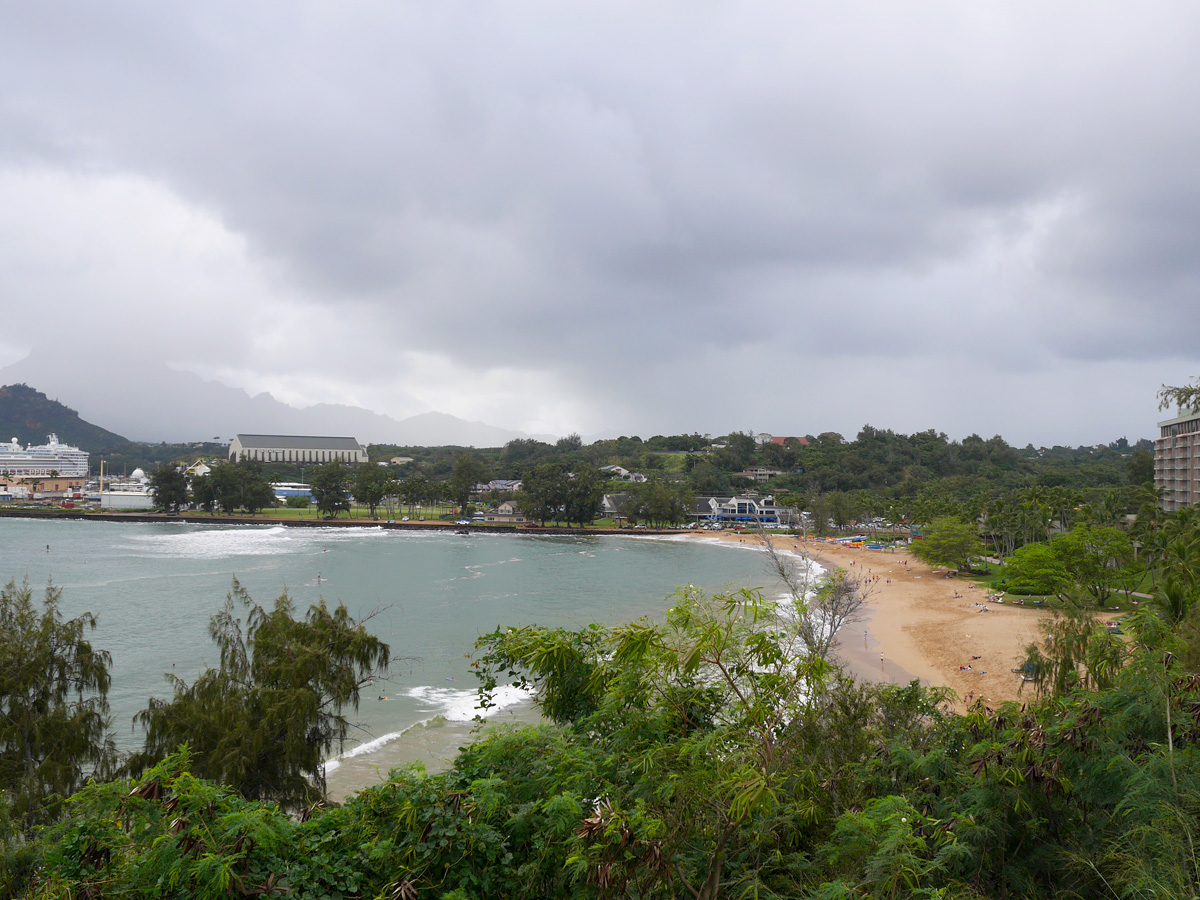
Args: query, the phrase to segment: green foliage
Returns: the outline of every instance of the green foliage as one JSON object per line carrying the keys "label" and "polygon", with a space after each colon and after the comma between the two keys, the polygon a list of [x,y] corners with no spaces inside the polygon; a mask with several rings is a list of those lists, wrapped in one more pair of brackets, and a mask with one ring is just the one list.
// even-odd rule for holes
{"label": "green foliage", "polygon": [[1137,570],[1134,563],[1133,547],[1128,536],[1118,528],[1088,525],[1080,523],[1067,533],[1056,535],[1051,540],[1050,547],[1074,583],[1079,584],[1099,605],[1103,606],[1114,591],[1131,588],[1133,577]]}
{"label": "green foliage", "polygon": [[625,771],[607,773],[602,797],[583,824],[585,840],[574,850],[572,870],[600,888],[679,881],[703,897],[716,897],[726,882],[726,863],[751,849],[739,840],[744,825],[760,816],[777,814],[787,786],[789,815],[817,815],[825,800],[783,773],[793,750],[787,727],[822,694],[829,671],[823,660],[805,655],[793,621],[749,591],[709,598],[692,590],[680,592],[662,624],[641,621],[611,630],[596,626],[577,632],[527,627],[498,631],[479,641],[486,652],[475,664],[483,680],[483,696],[503,680],[534,687],[540,709],[606,757],[628,761]]}
{"label": "green foliage", "polygon": [[350,512],[350,473],[345,464],[339,460],[319,466],[313,470],[311,478],[311,493],[319,511],[327,517],[336,517],[339,512]]}
{"label": "green foliage", "polygon": [[28,843],[3,849],[0,866],[9,893],[33,898],[291,896],[306,898],[543,898],[597,897],[1030,898],[1191,897],[1200,889],[1200,716],[1200,678],[1181,668],[1167,619],[1148,609],[1131,617],[1132,640],[1106,659],[1090,655],[1094,614],[1082,606],[1054,626],[1052,645],[1075,660],[1075,674],[1039,700],[987,709],[981,701],[963,716],[945,711],[945,693],[910,685],[859,685],[796,653],[797,637],[788,620],[751,593],[709,598],[691,591],[678,596],[665,621],[567,631],[531,627],[501,631],[482,639],[484,684],[513,680],[531,685],[554,722],[534,728],[492,731],[462,750],[449,772],[435,776],[402,769],[335,809],[312,809],[297,819],[195,777],[190,751],[171,756],[134,782],[88,783],[68,806],[64,818]]}
{"label": "green foliage", "polygon": [[963,570],[970,569],[974,560],[982,556],[984,552],[977,525],[951,517],[942,517],[933,521],[920,540],[915,541],[911,547],[912,553],[931,565]]}
{"label": "green foliage", "polygon": [[1011,557],[1005,561],[1003,572],[1005,589],[1010,593],[1020,595],[1048,595],[1061,596],[1072,583],[1065,567],[1049,545],[1042,543],[1031,543],[1017,549]]}
{"label": "green foliage", "polygon": [[301,496],[288,496],[285,501],[286,507],[290,509],[307,509],[311,506],[311,501],[309,497]]}
{"label": "green foliage", "polygon": [[275,499],[274,493],[259,461],[246,459],[235,462],[222,461],[213,465],[208,475],[192,478],[193,499],[197,506],[209,511],[218,506],[227,515],[243,508],[252,515],[273,504]]}
{"label": "green foliage", "polygon": [[[153,765],[187,743],[196,773],[230,786],[249,799],[272,799],[289,808],[299,808],[324,795],[323,761],[334,747],[341,748],[351,726],[342,711],[358,707],[360,686],[389,664],[389,648],[351,617],[343,604],[330,611],[323,601],[310,607],[304,619],[297,619],[292,599],[284,592],[269,610],[254,604],[236,579],[223,609],[212,617],[209,632],[220,651],[220,668],[208,670],[190,685],[175,676],[167,676],[175,690],[171,700],[154,699],[136,718],[146,731],[145,749],[131,761],[134,771]],[[245,627],[237,614],[246,611]]]}
{"label": "green foliage", "polygon": [[1128,480],[1130,485],[1154,485],[1154,454],[1148,449],[1139,447],[1131,453],[1127,466]]}
{"label": "green foliage", "polygon": [[1076,602],[1068,602],[1063,609],[1056,611],[1043,641],[1028,646],[1025,660],[1019,668],[1025,678],[1029,680],[1038,694],[1062,695],[1077,689],[1107,689],[1113,685],[1128,660],[1126,643],[1094,617],[1091,610]]}
{"label": "green foliage", "polygon": [[396,483],[386,468],[376,464],[368,464],[357,466],[353,481],[353,493],[356,501],[369,507],[371,517],[375,519],[377,509],[384,497],[396,490]]}
{"label": "green foliage", "polygon": [[522,487],[515,499],[523,513],[529,518],[543,525],[550,519],[561,519],[566,503],[569,472],[565,464],[557,462],[549,462],[536,465],[525,472],[522,479]]}
{"label": "green foliage", "polygon": [[60,589],[48,585],[40,611],[34,603],[31,586],[10,581],[0,592],[0,786],[7,794],[9,805],[4,815],[26,830],[53,818],[59,807],[58,797],[73,793],[89,775],[106,776],[114,763],[115,753],[108,732],[109,653],[95,649],[84,635],[96,627],[95,617],[89,613],[65,621],[59,610]]}
{"label": "green foliage", "polygon": [[1181,410],[1190,410],[1196,408],[1200,400],[1200,379],[1196,379],[1190,384],[1178,386],[1168,386],[1163,384],[1158,392],[1159,410],[1164,411],[1169,409],[1173,406]]}
{"label": "green foliage", "polygon": [[544,525],[548,519],[557,522],[576,523],[581,527],[591,524],[599,511],[605,487],[596,466],[581,462],[572,469],[562,462],[548,462],[539,464],[527,470],[523,477],[522,488],[515,498],[523,513],[528,517]]}
{"label": "green foliage", "polygon": [[487,467],[472,453],[466,452],[458,455],[448,483],[449,497],[460,510],[465,511],[470,501],[472,493],[477,485],[487,480]]}
{"label": "green foliage", "polygon": [[216,492],[214,482],[211,474],[194,476],[191,481],[192,501],[195,507],[210,513],[214,512],[216,504]]}
{"label": "green foliage", "polygon": [[645,522],[657,528],[686,522],[694,506],[694,495],[686,483],[668,480],[656,474],[645,482],[622,485],[623,496],[619,505],[620,512],[630,524]]}
{"label": "green foliage", "polygon": [[176,513],[188,505],[188,489],[187,478],[179,467],[166,463],[158,465],[152,472],[149,481],[149,489],[156,505],[170,513]]}

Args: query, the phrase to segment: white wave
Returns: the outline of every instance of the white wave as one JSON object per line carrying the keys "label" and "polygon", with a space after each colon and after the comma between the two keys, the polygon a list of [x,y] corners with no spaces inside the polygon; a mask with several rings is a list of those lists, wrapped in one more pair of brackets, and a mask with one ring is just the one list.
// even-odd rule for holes
{"label": "white wave", "polygon": [[[390,733],[361,744],[324,763],[324,770],[326,775],[340,767],[341,761],[347,759],[375,752],[384,746],[402,737],[409,728],[403,731]],[[414,725],[409,727],[418,727]]]}
{"label": "white wave", "polygon": [[471,721],[476,715],[489,716],[506,708],[532,699],[532,692],[509,686],[498,687],[492,697],[492,706],[485,710],[478,709],[478,691],[421,685],[405,690],[405,694],[430,707],[431,711],[449,721]]}
{"label": "white wave", "polygon": [[312,528],[277,525],[202,525],[192,530],[181,533],[161,533],[134,535],[129,540],[129,546],[135,556],[199,559],[217,559],[248,556],[292,555],[312,551],[316,545],[360,542],[366,539],[387,537],[389,533],[379,525],[348,528]]}
{"label": "white wave", "polygon": [[507,708],[527,701],[532,698],[532,692],[508,686],[498,687],[492,699],[494,705],[486,710],[480,710],[477,706],[478,695],[476,691],[428,686],[418,686],[406,690],[404,694],[426,705],[431,715],[397,732],[391,732],[352,748],[327,761],[323,765],[326,775],[338,769],[344,760],[376,752],[385,746],[404,737],[411,730],[432,725],[438,720],[458,722],[470,722],[477,714],[487,717]]}
{"label": "white wave", "polygon": [[214,559],[241,556],[291,554],[303,549],[302,543],[296,541],[285,526],[232,526],[198,530],[182,533],[171,533],[135,536],[130,539],[135,552],[141,551],[156,557],[173,557],[195,559]]}

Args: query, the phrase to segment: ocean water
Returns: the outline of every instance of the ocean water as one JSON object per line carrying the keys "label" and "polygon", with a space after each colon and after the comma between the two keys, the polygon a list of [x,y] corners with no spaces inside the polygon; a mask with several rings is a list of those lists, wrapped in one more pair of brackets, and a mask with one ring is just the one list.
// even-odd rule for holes
{"label": "ocean water", "polygon": [[[62,589],[61,609],[69,617],[88,610],[99,617],[92,643],[112,653],[111,704],[115,739],[124,750],[140,745],[142,735],[132,719],[151,696],[170,696],[166,673],[190,680],[219,659],[207,633],[208,618],[221,606],[235,576],[255,600],[265,606],[286,589],[301,610],[322,597],[330,604],[342,602],[399,656],[385,679],[363,693],[353,740],[326,771],[335,797],[385,775],[392,766],[415,762],[437,769],[472,735],[477,690],[469,659],[476,638],[498,627],[533,623],[579,628],[592,622],[615,623],[665,611],[676,588],[689,583],[711,591],[750,586],[777,593],[780,587],[761,553],[747,553],[741,545],[701,539],[609,536],[471,535],[364,528],[338,529],[34,520],[0,518],[0,581],[28,579],[38,594],[49,581]],[[508,690],[493,719],[527,721],[535,718],[527,697]]]}

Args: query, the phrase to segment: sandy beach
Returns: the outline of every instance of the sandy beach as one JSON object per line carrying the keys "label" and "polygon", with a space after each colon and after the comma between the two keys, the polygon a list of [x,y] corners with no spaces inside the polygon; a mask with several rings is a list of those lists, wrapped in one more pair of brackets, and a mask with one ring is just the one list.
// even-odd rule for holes
{"label": "sandy beach", "polygon": [[[847,669],[860,679],[905,683],[917,678],[924,684],[951,687],[959,697],[957,709],[964,710],[971,700],[983,699],[990,704],[1031,697],[1019,694],[1022,679],[1011,671],[1024,656],[1024,647],[1043,636],[1049,613],[1028,607],[986,602],[984,591],[965,578],[946,578],[904,550],[873,550],[811,539],[808,545],[810,557],[829,572],[839,567],[867,582],[864,619],[843,629],[837,653]],[[805,552],[799,539],[778,535],[770,537],[776,548],[794,552]],[[715,535],[729,542],[760,543],[760,537],[752,533],[719,532]],[[711,539],[714,535],[706,532],[700,536]]]}

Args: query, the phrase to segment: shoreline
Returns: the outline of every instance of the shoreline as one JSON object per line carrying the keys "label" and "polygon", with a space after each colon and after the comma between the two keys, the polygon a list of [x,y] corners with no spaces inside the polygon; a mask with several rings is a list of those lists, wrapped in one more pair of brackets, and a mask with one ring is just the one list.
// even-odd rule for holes
{"label": "shoreline", "polygon": [[[284,517],[227,515],[200,513],[169,514],[138,511],[110,511],[25,507],[0,507],[0,518],[21,518],[51,520],[71,520],[138,523],[143,524],[255,525],[309,528],[375,528],[404,531],[456,531],[461,528],[456,521],[440,520],[403,521],[359,518],[309,519]],[[687,529],[582,528],[566,526],[540,526],[532,523],[520,524],[473,524],[469,526],[471,535],[501,534],[560,535],[582,536],[595,535],[662,536],[689,534]]]}
{"label": "shoreline", "polygon": [[[866,590],[862,617],[844,625],[830,658],[856,680],[947,687],[956,693],[948,705],[961,712],[977,699],[990,705],[1021,700],[1022,679],[1011,671],[1024,655],[1024,647],[1042,637],[1051,612],[988,602],[984,613],[984,591],[963,579],[942,577],[903,549],[875,550],[786,535],[770,535],[773,546],[790,554],[807,555],[828,573],[838,568],[872,581]],[[384,520],[293,520],[263,517],[189,516],[3,508],[0,517],[34,520],[87,520],[160,525],[183,522],[191,524],[360,528],[447,533],[454,523],[426,522],[391,523]],[[386,752],[362,752],[329,780],[331,795],[345,796],[381,780],[392,766],[419,761],[436,771],[457,753],[430,752],[439,730],[443,738],[461,733],[463,745],[477,738],[469,725],[443,722],[391,741]],[[754,532],[701,532],[678,529],[566,529],[506,525],[474,528],[472,534],[539,534],[549,536],[618,536],[697,541],[764,553],[763,539]],[[535,709],[515,711],[514,719],[537,720]]]}
{"label": "shoreline", "polygon": [[[769,536],[777,548],[808,555],[828,572],[838,568],[871,581],[865,590],[864,615],[857,623],[847,623],[836,645],[836,658],[856,679],[903,684],[918,680],[924,685],[950,688],[956,694],[949,705],[961,713],[979,699],[990,705],[1022,700],[1022,678],[1013,672],[1029,644],[1042,638],[1052,612],[984,601],[985,592],[966,579],[942,576],[904,549],[876,550],[810,538],[807,543],[786,534]],[[762,547],[760,534],[719,532],[704,537]]]}

